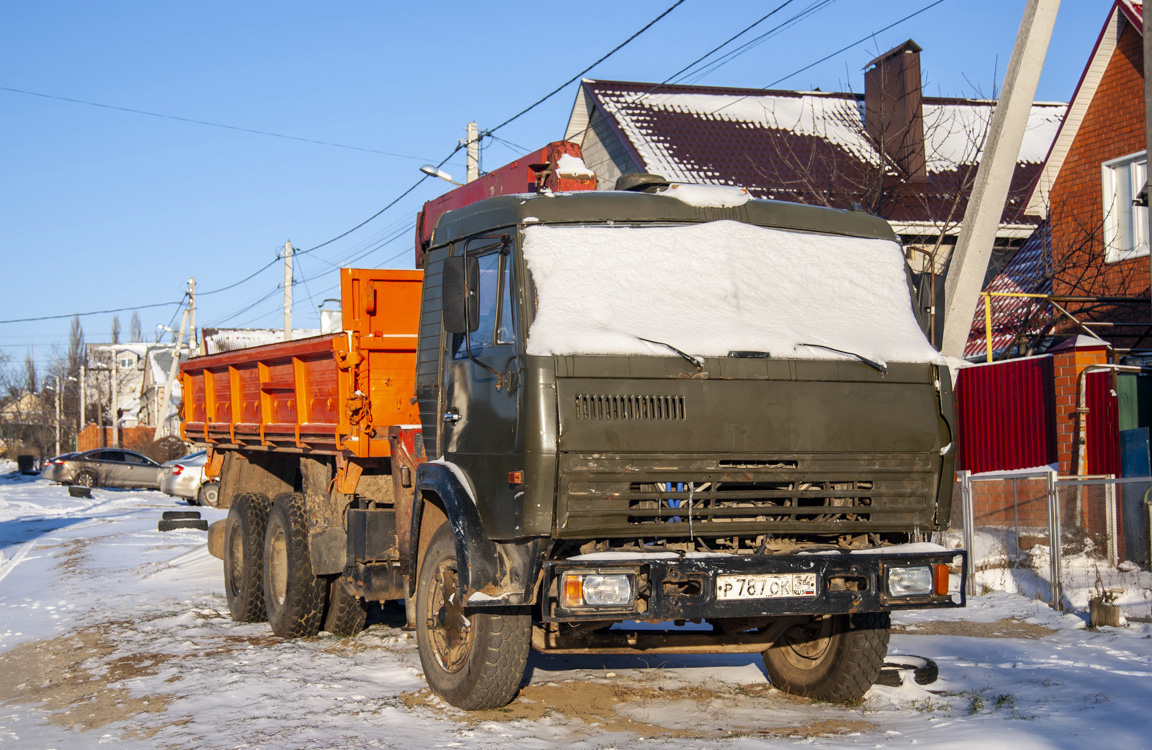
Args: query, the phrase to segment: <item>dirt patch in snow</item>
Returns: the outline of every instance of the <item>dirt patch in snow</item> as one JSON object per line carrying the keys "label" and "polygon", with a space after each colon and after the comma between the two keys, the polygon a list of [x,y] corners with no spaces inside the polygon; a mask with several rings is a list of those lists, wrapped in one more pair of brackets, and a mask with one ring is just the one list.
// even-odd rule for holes
{"label": "dirt patch in snow", "polygon": [[[54,639],[26,642],[0,655],[0,674],[17,676],[21,678],[0,681],[0,703],[42,703],[48,714],[48,719],[54,724],[84,730],[93,729],[145,713],[160,713],[167,709],[172,697],[158,694],[138,696],[119,684],[134,678],[155,675],[162,665],[175,657],[166,654],[142,652],[121,653],[113,635],[130,631],[130,623],[113,622],[87,628]],[[148,738],[160,729],[159,725],[153,728],[139,730],[132,736]]]}
{"label": "dirt patch in snow", "polygon": [[893,626],[892,634],[960,636],[984,638],[1007,638],[1042,639],[1057,633],[1054,629],[1012,617],[990,622],[962,621],[930,621],[901,626]]}
{"label": "dirt patch in snow", "polygon": [[622,681],[574,681],[531,685],[522,689],[516,700],[506,707],[486,711],[466,712],[447,706],[432,695],[428,689],[402,695],[401,700],[408,706],[429,708],[463,723],[534,721],[549,715],[564,718],[596,732],[630,732],[643,737],[712,738],[740,735],[764,735],[811,738],[872,731],[878,728],[873,722],[845,717],[836,717],[787,725],[772,725],[773,710],[811,702],[780,693],[767,684],[751,685],[710,685],[664,686]]}

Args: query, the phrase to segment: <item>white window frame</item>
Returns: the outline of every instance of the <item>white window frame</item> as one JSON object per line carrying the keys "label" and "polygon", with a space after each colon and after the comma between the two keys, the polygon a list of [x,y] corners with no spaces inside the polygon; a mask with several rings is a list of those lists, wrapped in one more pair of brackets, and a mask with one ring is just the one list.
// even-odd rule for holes
{"label": "white window frame", "polygon": [[1112,263],[1149,255],[1149,242],[1148,207],[1132,206],[1132,201],[1144,187],[1147,180],[1147,151],[1142,151],[1104,162],[1102,166],[1103,206],[1104,214],[1103,237],[1105,245],[1105,262]]}

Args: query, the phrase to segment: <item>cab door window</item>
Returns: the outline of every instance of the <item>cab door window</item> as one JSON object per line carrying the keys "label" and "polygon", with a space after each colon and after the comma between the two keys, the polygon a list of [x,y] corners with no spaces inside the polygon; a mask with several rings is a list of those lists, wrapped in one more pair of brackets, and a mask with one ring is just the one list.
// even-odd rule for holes
{"label": "cab door window", "polygon": [[[479,323],[477,330],[470,335],[472,353],[476,354],[500,344],[513,343],[515,339],[512,318],[512,306],[508,283],[511,264],[507,255],[497,250],[477,256],[479,275],[476,299]],[[458,359],[467,357],[464,335],[455,335],[453,345],[453,356]]]}

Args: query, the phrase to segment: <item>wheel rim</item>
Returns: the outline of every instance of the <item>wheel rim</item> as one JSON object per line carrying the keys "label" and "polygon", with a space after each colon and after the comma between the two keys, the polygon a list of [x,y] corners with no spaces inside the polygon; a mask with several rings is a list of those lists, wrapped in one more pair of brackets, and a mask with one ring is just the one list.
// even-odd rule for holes
{"label": "wheel rim", "polygon": [[790,666],[798,670],[807,671],[819,668],[830,653],[832,646],[833,625],[831,617],[824,617],[817,621],[801,625],[794,626],[786,631],[778,644],[778,652]]}
{"label": "wheel rim", "polygon": [[80,475],[77,479],[77,484],[80,486],[90,488],[94,486],[93,477],[89,474],[85,473]]}
{"label": "wheel rim", "polygon": [[203,492],[205,502],[211,507],[216,507],[218,503],[218,489],[214,487],[206,487]]}
{"label": "wheel rim", "polygon": [[446,559],[438,566],[432,589],[428,598],[427,624],[433,652],[441,668],[449,673],[455,673],[464,668],[470,652],[473,633],[469,619],[465,614],[458,586],[456,570],[452,561]]}
{"label": "wheel rim", "polygon": [[270,539],[269,537],[270,550],[269,569],[264,572],[270,577],[272,600],[269,604],[278,609],[284,603],[287,593],[287,550],[286,535],[283,528],[277,526],[269,528]]}

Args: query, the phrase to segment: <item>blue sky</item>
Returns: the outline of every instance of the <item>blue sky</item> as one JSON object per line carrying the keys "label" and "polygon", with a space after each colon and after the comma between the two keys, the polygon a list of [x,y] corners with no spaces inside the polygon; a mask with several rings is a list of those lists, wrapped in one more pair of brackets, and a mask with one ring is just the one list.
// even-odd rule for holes
{"label": "blue sky", "polygon": [[[229,286],[275,260],[286,239],[302,250],[326,242],[373,215],[419,179],[418,166],[443,159],[463,136],[469,119],[492,128],[569,79],[669,7],[674,0],[590,1],[564,6],[529,2],[205,2],[44,1],[0,5],[0,88],[0,101],[0,236],[4,282],[0,287],[0,321],[169,302],[139,312],[146,337],[173,321],[189,276],[203,293]],[[774,86],[794,89],[862,90],[862,68],[873,56],[911,37],[920,44],[927,95],[985,96],[1001,83],[1023,10],[1024,0],[945,0],[909,20]],[[707,85],[763,87],[930,4],[934,0],[794,0],[749,37],[807,10],[805,17],[694,82]],[[593,78],[660,82],[783,2],[687,0],[651,29],[586,75]],[[421,203],[443,192],[448,184],[429,178],[396,206],[349,235],[297,260],[294,324],[315,327],[320,301],[337,295],[338,265],[412,268],[412,220]],[[1064,102],[1070,97],[1112,2],[1064,0],[1036,98]],[[198,296],[200,326],[280,327],[281,266],[274,264],[234,289]],[[490,170],[562,136],[578,85],[574,83],[543,105],[495,133],[504,141],[485,142],[482,167]],[[41,365],[66,344],[70,320],[0,324],[0,350],[19,363],[31,345]],[[81,318],[88,342],[108,341],[112,315]],[[462,151],[444,166],[453,175],[464,175]],[[244,131],[259,130],[353,149]],[[246,130],[213,127],[186,120],[210,122]],[[167,115],[158,118],[109,106]],[[121,312],[125,332],[133,313]]]}

